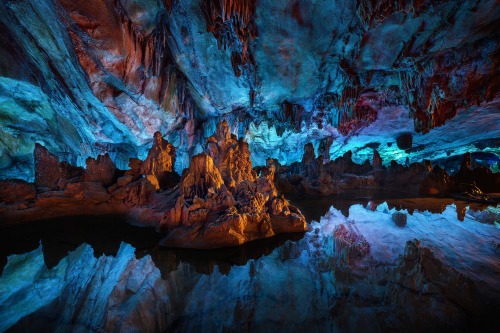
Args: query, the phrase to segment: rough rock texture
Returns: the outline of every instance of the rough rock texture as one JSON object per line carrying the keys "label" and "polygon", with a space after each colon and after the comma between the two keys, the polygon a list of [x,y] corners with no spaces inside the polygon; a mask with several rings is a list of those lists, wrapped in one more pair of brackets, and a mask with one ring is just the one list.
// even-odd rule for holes
{"label": "rough rock texture", "polygon": [[[328,152],[334,159],[350,149],[363,162],[372,153],[363,148],[367,144],[382,144],[380,152],[384,159],[394,154],[404,160],[408,154],[412,163],[438,154],[440,159],[452,161],[466,150],[498,154],[498,144],[489,140],[499,138],[494,127],[498,118],[489,110],[498,98],[498,78],[499,48],[497,26],[500,11],[494,0],[468,1],[358,1],[316,2],[207,0],[203,1],[57,0],[2,2],[0,26],[4,32],[0,44],[0,81],[2,140],[0,167],[5,178],[33,179],[31,153],[36,142],[42,143],[53,153],[74,165],[84,166],[86,157],[108,152],[119,168],[125,168],[129,157],[145,158],[145,145],[155,131],[160,131],[179,149],[175,169],[179,174],[189,163],[190,157],[201,152],[205,141],[222,115],[227,119],[232,132],[247,136],[254,164],[264,165],[269,155],[284,165],[301,160],[302,152],[296,148],[313,141],[316,148],[323,143],[335,141],[322,155]],[[401,153],[385,144],[395,142],[402,133],[412,133],[415,150]],[[437,142],[417,133],[433,133],[445,143],[447,150],[418,147],[425,142]],[[467,127],[458,140],[453,136],[462,126]],[[453,131],[439,130],[455,120]]]}
{"label": "rough rock texture", "polygon": [[407,215],[404,213],[400,212],[396,212],[392,214],[392,219],[397,226],[400,227],[406,227],[407,223]]}
{"label": "rough rock texture", "polygon": [[[145,162],[131,157],[128,171],[117,170],[108,155],[101,155],[96,159],[88,158],[87,169],[81,170],[59,160],[38,144],[35,153],[37,160],[37,181],[34,185],[12,180],[4,182],[12,192],[0,191],[0,215],[6,223],[12,223],[83,214],[122,214],[133,222],[154,226],[169,233],[162,244],[179,247],[211,248],[232,246],[282,233],[306,231],[307,227],[305,219],[299,210],[282,197],[277,197],[277,191],[273,182],[274,174],[273,166],[265,167],[260,178],[256,179],[249,156],[248,145],[241,139],[237,141],[229,136],[227,123],[220,122],[216,134],[208,139],[208,148],[214,154],[232,187],[226,186],[220,171],[210,156],[204,153],[193,156],[189,168],[185,169],[178,185],[171,182],[176,178],[173,169],[175,154],[173,146],[163,139],[158,131],[155,135],[155,140]],[[71,175],[76,170],[79,175]],[[214,142],[216,137],[221,142]]]}
{"label": "rough rock texture", "polygon": [[237,141],[235,136],[230,134],[227,122],[219,122],[216,133],[207,140],[208,155],[204,153],[192,157],[189,169],[184,170],[179,187],[181,196],[177,199],[175,207],[164,213],[162,227],[170,231],[167,237],[162,241],[161,245],[198,248],[220,247],[238,245],[248,241],[272,236],[279,233],[302,232],[307,229],[305,219],[301,212],[282,197],[278,198],[276,189],[273,182],[274,173],[272,167],[262,169],[260,178],[255,179],[256,173],[252,168],[248,146],[241,138]]}
{"label": "rough rock texture", "polygon": [[367,159],[363,164],[358,164],[352,161],[352,152],[348,151],[341,157],[323,164],[322,157],[316,158],[312,144],[307,144],[304,149],[304,154],[301,162],[295,162],[290,165],[281,165],[272,159],[269,163],[277,170],[274,178],[277,188],[282,192],[298,193],[303,192],[312,194],[327,195],[344,191],[350,189],[376,189],[408,195],[437,196],[454,196],[466,200],[489,203],[493,204],[500,201],[499,197],[495,195],[487,195],[483,193],[496,193],[500,187],[500,174],[482,166],[471,169],[471,153],[464,154],[462,165],[459,171],[451,174],[437,166],[433,167],[430,161],[425,160],[421,163],[414,163],[404,166],[392,160],[388,168],[383,166],[380,157],[375,149],[372,166]]}
{"label": "rough rock texture", "polygon": [[174,170],[176,156],[174,146],[166,140],[163,139],[160,132],[155,132],[152,148],[149,150],[147,158],[141,163],[140,169],[140,173],[144,175],[152,175],[156,177],[161,188],[165,188],[172,187],[175,180],[172,177]]}
{"label": "rough rock texture", "polygon": [[35,146],[34,154],[35,166],[35,185],[39,187],[46,187],[50,189],[57,189],[61,179],[68,180],[71,178],[81,176],[83,169],[75,167],[64,161],[60,163],[58,157],[52,154],[43,146],[37,143]]}
{"label": "rough rock texture", "polygon": [[21,180],[12,179],[10,180],[0,181],[0,201],[7,203],[14,203],[25,204],[25,202],[33,200],[36,198],[36,193],[34,184]]}
{"label": "rough rock texture", "polygon": [[189,168],[184,170],[181,179],[180,194],[189,199],[192,199],[196,197],[205,197],[210,191],[213,192],[218,190],[224,184],[218,168],[214,164],[212,158],[204,153],[192,157]]}
{"label": "rough rock texture", "polygon": [[230,133],[228,122],[226,120],[218,122],[214,135],[208,138],[206,150],[208,155],[212,158],[216,166],[219,170],[226,186],[232,187],[241,182],[247,180],[255,181],[255,176],[252,172],[252,163],[250,159],[250,152],[248,148],[248,143],[243,141],[243,137],[238,140],[236,136]]}
{"label": "rough rock texture", "polygon": [[101,182],[105,187],[109,186],[115,182],[115,176],[116,166],[107,153],[104,155],[100,155],[95,159],[91,157],[87,158],[86,163],[86,168],[82,176],[82,181],[95,182]]}

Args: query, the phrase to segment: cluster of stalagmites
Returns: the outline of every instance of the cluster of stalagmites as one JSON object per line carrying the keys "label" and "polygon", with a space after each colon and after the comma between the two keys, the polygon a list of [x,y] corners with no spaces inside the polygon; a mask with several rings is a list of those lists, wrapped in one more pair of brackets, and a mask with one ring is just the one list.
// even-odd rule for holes
{"label": "cluster of stalagmites", "polygon": [[489,169],[481,166],[471,170],[471,153],[466,153],[463,157],[463,161],[459,171],[452,175],[438,166],[433,167],[431,162],[426,160],[420,163],[414,163],[404,166],[392,160],[388,167],[383,166],[379,153],[375,149],[372,163],[367,160],[362,164],[357,164],[352,161],[352,152],[350,151],[335,160],[324,163],[323,156],[315,157],[314,146],[310,143],[305,145],[302,161],[293,163],[289,165],[281,165],[276,161],[269,158],[267,169],[273,169],[276,174],[275,180],[278,191],[285,193],[291,192],[324,195],[329,195],[338,193],[347,189],[376,188],[414,195],[425,195],[458,196],[462,199],[471,200],[486,200],[491,199],[483,193],[496,193],[500,187],[500,174],[494,173]]}
{"label": "cluster of stalagmites", "polygon": [[35,163],[35,183],[29,183],[18,180],[2,181],[0,193],[0,215],[7,223],[11,223],[72,215],[101,214],[124,214],[136,222],[154,226],[169,233],[161,244],[169,246],[208,248],[238,245],[248,241],[272,236],[279,233],[306,231],[307,226],[303,215],[283,197],[279,197],[275,187],[272,169],[259,168],[260,176],[253,170],[247,143],[230,133],[228,124],[224,121],[219,123],[215,134],[208,139],[205,153],[193,156],[190,167],[184,170],[180,179],[173,169],[175,162],[175,147],[162,138],[159,132],[155,133],[152,147],[144,161],[132,157],[127,171],[118,170],[108,154],[100,155],[97,159],[87,158],[85,169],[61,162],[44,147],[37,144],[34,151]]}

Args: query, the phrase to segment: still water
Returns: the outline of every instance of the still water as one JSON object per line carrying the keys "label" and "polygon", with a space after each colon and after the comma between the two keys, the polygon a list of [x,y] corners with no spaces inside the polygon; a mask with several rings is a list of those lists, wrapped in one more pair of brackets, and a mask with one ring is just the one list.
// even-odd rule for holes
{"label": "still water", "polygon": [[[356,332],[466,330],[477,329],[488,331],[500,312],[500,211],[495,207],[466,207],[465,203],[450,199],[400,198],[355,192],[324,198],[297,196],[288,198],[301,209],[311,226],[308,233],[283,235],[230,248],[206,251],[162,248],[157,245],[162,236],[151,229],[127,225],[119,216],[79,217],[37,222],[29,225],[2,227],[0,235],[0,331],[24,332],[47,331],[109,332],[114,331],[239,332],[244,331],[267,332],[337,331]],[[364,258],[351,257],[337,248],[333,230],[341,224],[367,240],[371,247]],[[395,226],[391,216],[397,209],[408,215],[405,228]],[[420,248],[406,244],[415,239],[421,241]]]}

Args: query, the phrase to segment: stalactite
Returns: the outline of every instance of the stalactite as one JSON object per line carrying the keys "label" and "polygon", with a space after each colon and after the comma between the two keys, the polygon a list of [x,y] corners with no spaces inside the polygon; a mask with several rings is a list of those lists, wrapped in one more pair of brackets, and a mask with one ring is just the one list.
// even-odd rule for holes
{"label": "stalactite", "polygon": [[301,122],[301,115],[304,111],[304,108],[300,105],[291,103],[287,101],[282,103],[280,111],[280,120],[289,123],[294,130],[300,130]]}
{"label": "stalactite", "polygon": [[256,4],[256,0],[201,0],[200,7],[204,16],[206,24],[207,32],[211,32],[217,41],[219,49],[231,49],[231,62],[235,76],[238,77],[242,74],[242,70],[247,70],[253,73],[255,66],[255,61],[253,53],[253,41],[257,34],[257,29],[254,22],[255,18]]}

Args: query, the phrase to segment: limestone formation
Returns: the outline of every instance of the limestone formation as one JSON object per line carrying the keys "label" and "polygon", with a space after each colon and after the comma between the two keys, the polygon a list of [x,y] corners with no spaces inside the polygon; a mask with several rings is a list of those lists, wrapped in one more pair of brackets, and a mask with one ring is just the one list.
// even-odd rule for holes
{"label": "limestone formation", "polygon": [[163,139],[160,132],[155,132],[152,148],[149,150],[147,158],[141,164],[140,169],[140,173],[144,175],[155,175],[161,188],[173,187],[172,173],[174,172],[175,158],[175,149],[173,145],[166,140]]}
{"label": "limestone formation", "polygon": [[217,190],[224,184],[218,169],[214,165],[212,158],[204,153],[192,157],[190,167],[184,170],[181,179],[180,193],[187,198],[193,198],[196,196],[201,197],[205,197],[211,188],[213,192]]}
{"label": "limestone formation", "polygon": [[81,175],[83,170],[82,169],[71,165],[64,161],[60,163],[58,157],[52,154],[43,146],[37,143],[36,142],[34,151],[35,169],[35,185],[38,187],[45,187],[51,189],[57,189],[60,180],[63,179],[67,180]]}
{"label": "limestone formation", "polygon": [[[11,192],[0,191],[1,198],[0,213],[10,223],[82,214],[123,214],[135,222],[155,226],[160,230],[169,232],[161,244],[175,247],[212,248],[239,245],[252,240],[269,237],[280,233],[303,232],[307,229],[305,219],[299,210],[282,197],[277,197],[278,193],[273,182],[275,166],[271,164],[263,170],[261,177],[257,177],[249,157],[248,144],[241,139],[237,141],[229,132],[228,122],[220,122],[215,133],[209,140],[210,155],[203,153],[193,156],[189,168],[184,169],[179,185],[171,184],[175,176],[173,165],[175,161],[175,149],[157,132],[151,149],[145,161],[130,158],[130,169],[126,171],[116,169],[108,154],[87,159],[87,169],[76,168],[60,160],[41,146],[37,146],[35,153],[37,160],[37,181],[34,185],[13,181],[5,182]],[[220,169],[211,156],[216,158]],[[36,195],[35,190],[43,193]]]}
{"label": "limestone formation", "polygon": [[[219,170],[210,156],[203,153],[192,157],[189,169],[184,170],[180,185],[180,196],[173,208],[165,212],[162,221],[162,227],[170,231],[161,245],[198,248],[221,247],[238,245],[251,240],[268,237],[285,232],[304,232],[307,227],[303,216],[298,209],[290,205],[286,199],[277,197],[277,192],[273,182],[273,168],[264,167],[261,177],[255,179],[249,159],[242,164],[238,164],[231,156],[235,146],[228,144],[230,136],[227,123],[219,123],[216,134],[208,140],[212,154],[217,158],[226,175],[233,186],[226,186]],[[215,142],[216,138],[221,142]],[[239,147],[243,146],[238,142]]]}
{"label": "limestone formation", "polygon": [[213,159],[215,165],[219,170],[226,186],[233,187],[239,183],[246,180],[255,180],[255,176],[252,171],[252,164],[250,158],[250,152],[248,148],[248,143],[244,142],[241,137],[238,141],[236,136],[231,134],[229,130],[229,126],[226,120],[219,122],[216,127],[216,133],[207,139],[207,145],[206,149],[207,155]]}
{"label": "limestone formation", "polygon": [[98,182],[102,183],[105,187],[110,186],[114,182],[116,167],[110,157],[107,153],[104,155],[100,155],[95,159],[89,156],[86,161],[86,168],[82,176],[82,181],[93,182]]}
{"label": "limestone formation", "polygon": [[[393,191],[410,195],[429,196],[453,196],[462,199],[493,204],[500,201],[498,196],[484,193],[496,193],[500,187],[500,173],[494,173],[488,168],[481,166],[471,169],[471,156],[469,152],[465,154],[459,171],[452,175],[438,166],[433,166],[431,162],[427,160],[406,165],[402,165],[393,160],[388,167],[383,166],[380,156],[374,149],[372,166],[367,159],[362,165],[352,162],[352,152],[348,151],[341,157],[323,164],[321,157],[315,159],[313,145],[307,144],[304,148],[304,154],[301,162],[295,162],[290,165],[280,165],[275,161],[271,161],[271,165],[279,165],[274,176],[276,186],[278,190],[284,193],[290,192],[329,195],[351,189],[365,189],[387,191]],[[264,167],[260,167],[259,172],[264,172]]]}

